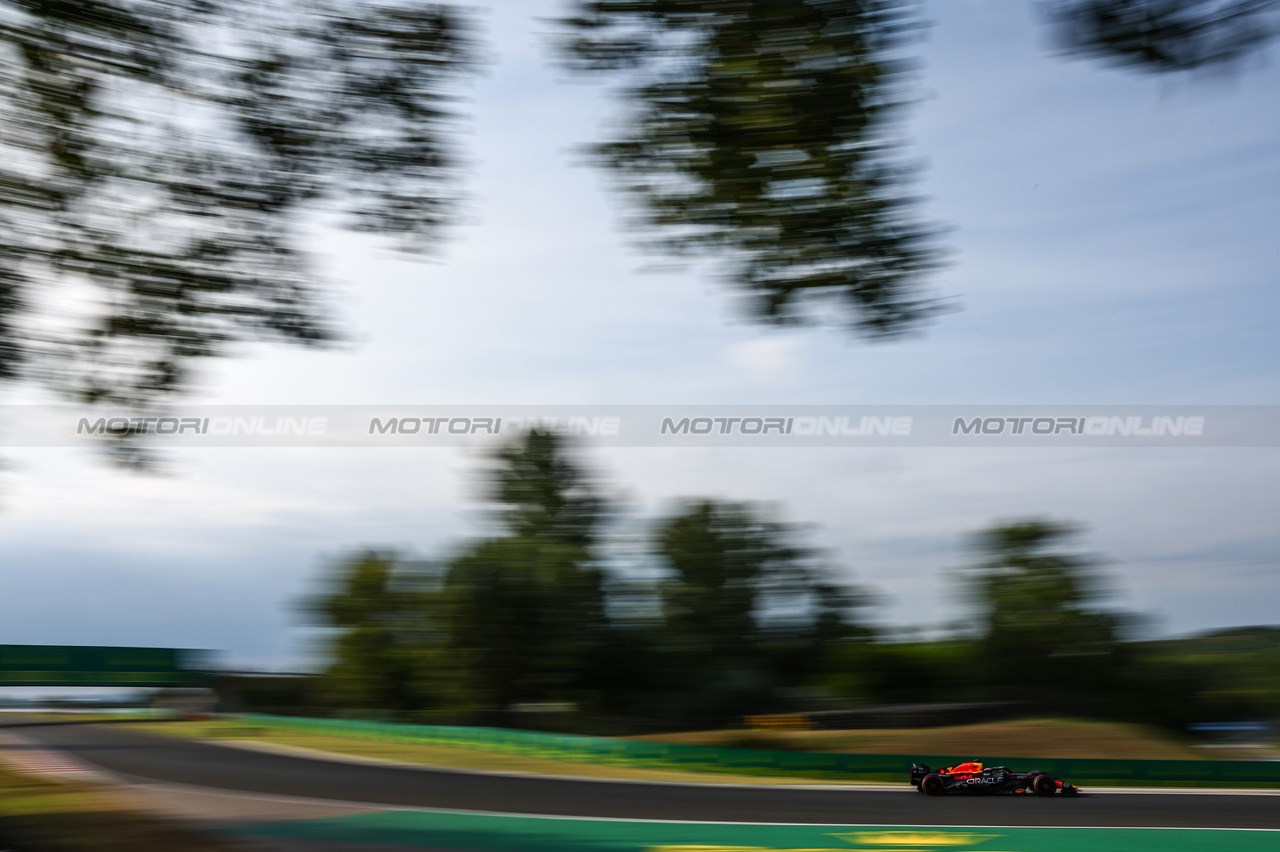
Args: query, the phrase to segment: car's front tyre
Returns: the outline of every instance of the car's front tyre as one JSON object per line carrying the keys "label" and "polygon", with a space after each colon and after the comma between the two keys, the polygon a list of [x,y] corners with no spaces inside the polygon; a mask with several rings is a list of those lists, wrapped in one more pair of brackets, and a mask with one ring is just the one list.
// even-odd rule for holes
{"label": "car's front tyre", "polygon": [[1042,796],[1053,796],[1057,791],[1057,781],[1048,775],[1040,775],[1035,778],[1033,785],[1033,789],[1036,794]]}

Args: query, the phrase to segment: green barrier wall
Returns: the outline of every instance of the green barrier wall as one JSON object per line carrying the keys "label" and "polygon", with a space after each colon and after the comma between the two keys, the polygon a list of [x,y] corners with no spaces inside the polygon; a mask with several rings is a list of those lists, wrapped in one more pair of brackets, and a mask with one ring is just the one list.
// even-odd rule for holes
{"label": "green barrier wall", "polygon": [[1187,787],[1280,787],[1280,761],[1202,761],[1083,759],[1033,759],[979,755],[885,755],[816,753],[705,747],[490,728],[427,726],[344,720],[248,715],[239,717],[246,722],[267,727],[401,743],[450,746],[589,763],[728,773],[740,775],[893,782],[906,782],[913,761],[942,767],[973,759],[1022,771],[1038,769],[1080,785],[1182,786]]}

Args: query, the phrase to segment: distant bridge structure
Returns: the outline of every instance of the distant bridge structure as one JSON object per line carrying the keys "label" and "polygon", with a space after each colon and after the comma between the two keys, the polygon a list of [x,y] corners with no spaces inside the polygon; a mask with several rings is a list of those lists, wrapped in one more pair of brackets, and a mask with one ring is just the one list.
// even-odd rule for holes
{"label": "distant bridge structure", "polygon": [[208,652],[184,649],[93,646],[15,645],[0,645],[0,687],[150,687],[197,688],[206,686],[208,681],[207,666]]}

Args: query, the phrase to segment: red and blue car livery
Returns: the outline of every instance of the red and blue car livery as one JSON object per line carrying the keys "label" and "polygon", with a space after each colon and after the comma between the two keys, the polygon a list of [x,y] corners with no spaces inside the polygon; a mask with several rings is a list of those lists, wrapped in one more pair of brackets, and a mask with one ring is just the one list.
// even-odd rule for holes
{"label": "red and blue car livery", "polygon": [[985,767],[982,762],[972,761],[934,771],[926,764],[913,764],[910,771],[910,781],[920,792],[933,796],[949,794],[984,794],[988,795],[1033,793],[1042,796],[1052,796],[1060,791],[1065,795],[1076,795],[1080,789],[1069,782],[1056,779],[1042,771],[1014,772],[1003,766]]}

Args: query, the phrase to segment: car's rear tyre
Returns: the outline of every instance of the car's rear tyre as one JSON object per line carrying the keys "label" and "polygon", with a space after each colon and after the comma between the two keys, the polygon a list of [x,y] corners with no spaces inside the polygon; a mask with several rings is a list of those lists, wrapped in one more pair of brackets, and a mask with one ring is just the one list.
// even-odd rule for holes
{"label": "car's rear tyre", "polygon": [[936,774],[930,774],[923,778],[920,785],[920,790],[928,795],[934,796],[941,795],[945,789],[945,783],[943,778]]}
{"label": "car's rear tyre", "polygon": [[1034,780],[1033,785],[1033,789],[1036,794],[1042,796],[1053,796],[1057,791],[1057,783],[1050,775],[1038,775]]}

